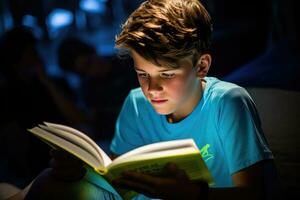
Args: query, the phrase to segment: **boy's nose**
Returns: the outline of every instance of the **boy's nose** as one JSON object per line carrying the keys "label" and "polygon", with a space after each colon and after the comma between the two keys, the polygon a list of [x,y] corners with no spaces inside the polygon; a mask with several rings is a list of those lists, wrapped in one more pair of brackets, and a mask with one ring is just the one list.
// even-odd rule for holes
{"label": "boy's nose", "polygon": [[148,90],[149,92],[162,91],[163,88],[160,82],[160,81],[154,79],[150,79],[148,83]]}

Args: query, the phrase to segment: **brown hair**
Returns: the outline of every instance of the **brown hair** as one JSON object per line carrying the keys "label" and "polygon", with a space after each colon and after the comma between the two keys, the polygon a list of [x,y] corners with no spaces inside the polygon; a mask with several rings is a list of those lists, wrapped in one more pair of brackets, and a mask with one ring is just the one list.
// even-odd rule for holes
{"label": "brown hair", "polygon": [[133,12],[122,27],[122,31],[116,38],[116,47],[122,49],[133,50],[147,60],[159,66],[163,63],[167,63],[171,67],[178,67],[178,61],[184,58],[192,56],[194,65],[201,54],[209,52],[211,44],[212,24],[210,16],[199,0],[148,0],[141,4],[140,7]]}

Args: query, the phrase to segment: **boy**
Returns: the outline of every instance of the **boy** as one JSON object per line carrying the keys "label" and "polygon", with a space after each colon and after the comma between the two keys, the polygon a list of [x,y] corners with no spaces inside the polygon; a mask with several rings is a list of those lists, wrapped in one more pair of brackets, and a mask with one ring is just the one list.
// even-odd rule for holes
{"label": "boy", "polygon": [[262,132],[255,106],[248,94],[243,88],[211,77],[206,77],[211,64],[210,48],[212,27],[210,16],[202,5],[196,0],[150,0],[145,2],[129,17],[116,41],[116,47],[128,50],[133,59],[139,82],[141,87],[131,91],[125,101],[117,122],[115,135],[111,144],[111,151],[117,156],[139,146],[159,141],[176,139],[193,138],[200,149],[205,161],[215,180],[215,186],[208,189],[207,183],[190,181],[186,177],[185,173],[172,164],[166,166],[169,175],[165,177],[155,177],[134,172],[126,173],[119,179],[114,181],[114,186],[132,189],[145,195],[137,197],[143,199],[149,197],[169,199],[223,199],[227,197],[233,199],[263,199],[269,187],[268,175],[273,168],[272,156]]}
{"label": "boy", "polygon": [[[122,32],[116,37],[116,47],[127,50],[134,60],[134,65],[138,78],[141,87],[131,91],[124,104],[116,125],[116,132],[111,144],[111,150],[115,155],[120,155],[139,146],[158,141],[187,138],[193,138],[200,149],[208,167],[215,180],[215,187],[210,189],[209,196],[217,198],[231,197],[235,199],[248,198],[256,199],[262,198],[265,191],[266,181],[265,170],[267,166],[271,169],[273,156],[263,135],[258,115],[253,102],[246,91],[242,88],[236,85],[224,82],[212,77],[206,77],[211,64],[211,57],[209,53],[211,41],[212,25],[210,16],[198,0],[150,0],[143,3],[128,19],[122,28]],[[127,173],[126,177],[114,182],[120,186],[136,190],[149,196],[165,198],[175,198],[180,196],[180,189],[184,189],[183,185],[174,183],[171,188],[170,178],[164,179],[136,173]],[[199,193],[199,199],[201,196],[201,185],[193,194]],[[206,186],[202,184],[202,195],[206,196],[205,192]],[[191,193],[185,192],[186,197]]]}

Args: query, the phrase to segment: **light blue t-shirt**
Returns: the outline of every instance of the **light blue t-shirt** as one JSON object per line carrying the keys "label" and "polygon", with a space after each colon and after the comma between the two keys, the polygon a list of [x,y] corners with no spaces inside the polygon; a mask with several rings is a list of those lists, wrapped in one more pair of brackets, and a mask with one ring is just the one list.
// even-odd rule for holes
{"label": "light blue t-shirt", "polygon": [[194,110],[184,119],[177,123],[169,123],[165,115],[160,115],[155,111],[142,92],[140,88],[132,90],[125,101],[116,124],[116,131],[110,147],[111,151],[118,155],[122,154],[137,147],[156,142],[176,139],[193,138],[195,141],[207,165],[215,180],[215,187],[229,187],[233,186],[231,175],[238,171],[265,159],[272,159],[273,157],[269,149],[261,128],[259,117],[254,103],[245,89],[234,84],[222,81],[212,77],[206,77],[206,86],[202,98]]}

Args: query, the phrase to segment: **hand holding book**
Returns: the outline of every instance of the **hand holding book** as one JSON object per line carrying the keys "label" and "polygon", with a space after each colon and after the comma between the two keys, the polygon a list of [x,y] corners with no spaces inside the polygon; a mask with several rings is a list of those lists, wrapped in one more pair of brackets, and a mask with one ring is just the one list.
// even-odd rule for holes
{"label": "hand holding book", "polygon": [[[103,176],[109,183],[119,177],[127,171],[133,171],[142,176],[139,177],[146,177],[140,174],[142,173],[148,177],[152,177],[154,182],[161,180],[157,177],[162,177],[164,170],[164,166],[168,163],[175,163],[180,169],[185,171],[187,180],[200,181],[204,181],[210,185],[213,185],[213,179],[205,163],[202,158],[200,151],[195,143],[193,139],[185,139],[159,142],[142,146],[132,150],[124,154],[113,160],[90,138],[85,134],[75,129],[64,125],[49,123],[45,123],[28,130],[32,133],[55,149],[62,149],[76,157],[85,163],[86,169],[90,172],[94,171],[98,175]],[[131,199],[136,193],[125,190],[119,190],[119,192],[124,199]],[[188,186],[188,182],[177,180],[175,175],[175,180],[169,177],[166,181],[174,184],[177,183],[184,183]],[[58,166],[64,166],[64,165],[58,162]],[[71,166],[66,163],[65,170],[68,170],[66,166]],[[62,175],[58,170],[57,176]],[[79,173],[78,177],[83,174]],[[111,189],[111,185],[107,188]],[[72,171],[67,173],[72,173]],[[134,189],[139,190],[135,188],[131,188]]]}
{"label": "hand holding book", "polygon": [[[131,190],[145,195],[152,198],[172,199],[180,197],[181,195],[185,195],[181,198],[187,197],[188,194],[189,199],[199,199],[199,198],[207,195],[208,189],[208,184],[205,182],[193,181],[188,178],[187,174],[183,170],[179,169],[177,165],[173,163],[168,163],[164,168],[162,174],[158,177],[136,172],[124,172],[119,178],[112,180],[112,184],[115,188]],[[86,172],[84,166],[84,162],[77,158],[71,154],[63,150],[59,149],[56,150],[52,149],[50,153],[52,157],[51,162],[52,171],[52,175],[58,180],[68,182],[77,181],[83,178]]]}
{"label": "hand holding book", "polygon": [[167,199],[201,199],[206,199],[208,196],[208,183],[201,181],[190,180],[185,171],[179,169],[177,165],[173,163],[168,163],[164,168],[164,173],[158,177],[136,172],[126,172],[122,174],[122,176],[112,181],[112,184],[117,188],[132,190],[145,195],[152,198]]}

